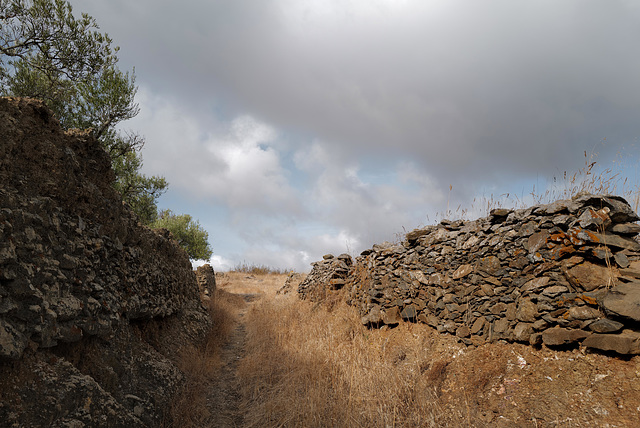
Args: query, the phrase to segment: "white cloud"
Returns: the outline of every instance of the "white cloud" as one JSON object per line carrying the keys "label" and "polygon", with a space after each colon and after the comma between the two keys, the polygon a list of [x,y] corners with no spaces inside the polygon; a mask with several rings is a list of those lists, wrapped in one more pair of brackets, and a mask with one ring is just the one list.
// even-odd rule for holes
{"label": "white cloud", "polygon": [[207,148],[211,155],[220,157],[226,166],[225,170],[209,176],[200,183],[202,187],[223,200],[233,209],[238,208],[261,209],[275,212],[281,209],[296,209],[297,204],[287,179],[287,174],[280,162],[279,153],[269,145],[276,136],[275,130],[268,126],[248,116],[244,116],[233,120],[229,133],[224,140],[209,141]]}
{"label": "white cloud", "polygon": [[312,213],[314,219],[338,230],[343,230],[350,235],[351,246],[359,251],[376,242],[395,239],[396,234],[402,232],[403,228],[412,228],[426,223],[429,215],[434,215],[433,207],[444,204],[445,196],[434,180],[413,162],[401,161],[389,168],[379,167],[373,164],[375,160],[364,158],[361,165],[344,160],[339,150],[334,151],[332,146],[316,140],[310,147],[297,151],[295,158],[296,166],[310,175],[310,191],[305,201],[308,211]]}
{"label": "white cloud", "polygon": [[140,115],[129,124],[144,133],[148,142],[144,151],[144,171],[149,174],[165,176],[173,187],[192,194],[194,198],[205,198],[222,203],[234,210],[260,210],[264,213],[275,213],[281,210],[296,212],[300,208],[288,182],[287,173],[281,165],[279,154],[272,145],[278,134],[273,128],[247,115],[236,118],[227,125],[202,123],[190,117],[188,113],[161,96],[152,94],[142,86],[138,99],[141,109]]}
{"label": "white cloud", "polygon": [[217,255],[211,257],[210,263],[215,271],[228,271],[232,269],[235,265],[233,261],[224,257]]}
{"label": "white cloud", "polygon": [[354,253],[354,249],[360,245],[357,239],[347,231],[343,230],[336,233],[323,233],[319,231],[311,232],[300,227],[296,230],[291,230],[268,243],[255,243],[247,248],[240,257],[244,260],[251,260],[252,264],[270,266],[285,269],[291,269],[301,272],[309,272],[311,263],[321,259],[324,254],[331,253],[336,255],[349,252],[352,256],[356,256],[360,253]]}
{"label": "white cloud", "polygon": [[576,0],[558,1],[543,0],[526,4],[500,1],[472,2],[454,0],[406,1],[270,0],[258,2],[243,0],[212,2],[197,0],[174,2],[106,0],[83,0],[77,8],[88,8],[123,48],[120,55],[137,68],[139,80],[155,90],[186,101],[177,109],[196,104],[190,115],[236,117],[248,114],[282,131],[296,130],[340,149],[353,161],[365,150],[387,155],[391,147],[409,157],[445,185],[495,181],[496,174],[520,175],[551,174],[558,168],[572,169],[580,165],[580,153],[605,136],[620,141],[637,136],[640,130],[637,123],[640,58],[629,53],[640,34],[640,7],[632,2],[599,3]]}
{"label": "white cloud", "polygon": [[192,265],[194,269],[207,264],[211,265],[215,272],[222,271],[228,271],[233,269],[237,265],[231,260],[217,255],[213,255],[210,260],[206,261],[202,260],[192,261]]}

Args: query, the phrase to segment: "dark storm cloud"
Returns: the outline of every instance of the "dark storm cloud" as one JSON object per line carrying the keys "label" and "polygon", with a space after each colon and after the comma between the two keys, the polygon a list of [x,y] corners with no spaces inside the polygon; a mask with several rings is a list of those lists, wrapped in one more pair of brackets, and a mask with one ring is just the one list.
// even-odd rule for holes
{"label": "dark storm cloud", "polygon": [[224,103],[221,109],[231,114],[248,112],[278,128],[301,129],[329,143],[352,146],[352,157],[367,149],[372,157],[390,147],[420,161],[426,170],[443,181],[463,181],[470,175],[489,178],[495,171],[509,173],[542,172],[578,165],[581,151],[589,149],[603,137],[620,142],[640,134],[638,123],[640,86],[640,56],[635,52],[640,35],[640,8],[632,1],[562,1],[401,2],[275,1],[140,1],[134,2],[90,2],[103,21],[110,12],[121,44],[128,46],[122,55],[137,66],[140,74],[163,91],[199,95],[199,102]]}
{"label": "dark storm cloud", "polygon": [[[197,181],[219,198],[243,195],[242,191],[229,191],[226,197],[216,188],[244,189],[245,169],[271,179],[252,178],[260,195],[284,194],[287,198],[265,197],[262,205],[244,207],[250,215],[259,215],[266,205],[293,206],[295,188],[306,209],[296,208],[299,222],[306,220],[336,231],[328,240],[362,240],[389,234],[390,227],[414,226],[424,220],[411,210],[426,212],[429,204],[446,205],[471,200],[482,188],[500,193],[510,191],[512,185],[539,176],[547,178],[581,166],[583,151],[599,150],[603,160],[640,135],[640,56],[636,51],[640,35],[640,3],[633,1],[553,0],[521,1],[329,0],[152,0],[72,0],[76,8],[92,14],[123,48],[120,54],[123,68],[137,67],[138,83],[193,123],[191,134],[224,135],[233,121],[246,116],[275,130],[278,135],[306,136],[287,140],[287,156],[296,158],[297,166],[285,164],[281,141],[274,141],[268,150],[237,140],[227,147],[247,153],[233,170],[230,155],[216,152],[220,138],[212,138],[211,158],[226,165],[226,176],[212,170],[198,179],[192,163],[163,161],[189,181]],[[177,141],[162,141],[162,124],[157,124],[156,140],[148,153],[149,164],[160,164],[161,148]],[[367,182],[368,176],[391,174],[395,181],[385,184]],[[291,233],[304,239],[304,234],[294,227]],[[184,140],[195,151],[202,147]],[[403,183],[401,176],[409,174],[412,178]],[[451,183],[455,194],[446,196]]]}

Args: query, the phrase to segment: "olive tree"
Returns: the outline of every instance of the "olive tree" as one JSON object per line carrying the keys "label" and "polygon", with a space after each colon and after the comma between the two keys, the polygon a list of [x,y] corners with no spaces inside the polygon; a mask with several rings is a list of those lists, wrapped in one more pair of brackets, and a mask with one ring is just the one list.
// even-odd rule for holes
{"label": "olive tree", "polygon": [[39,98],[48,105],[65,128],[92,129],[94,135],[111,156],[113,168],[116,174],[116,188],[121,191],[123,198],[146,224],[152,222],[156,217],[158,197],[167,189],[167,182],[161,177],[148,177],[141,174],[142,160],[140,153],[145,140],[137,134],[118,132],[117,125],[136,116],[140,109],[134,99],[137,91],[134,70],[125,73],[118,69],[117,47],[113,47],[109,36],[98,31],[99,27],[93,18],[83,13],[78,19],[74,16],[71,5],[65,0],[0,0],[0,92],[5,95]]}
{"label": "olive tree", "polygon": [[190,258],[194,260],[209,260],[212,255],[212,251],[208,243],[208,233],[202,228],[197,220],[193,220],[191,216],[187,214],[178,215],[169,210],[164,210],[159,213],[157,220],[151,226],[155,228],[164,228],[169,230],[172,234],[174,238],[187,252]]}
{"label": "olive tree", "polygon": [[190,257],[207,259],[211,255],[206,232],[187,215],[176,216],[167,210],[158,217],[157,201],[168,185],[164,178],[156,176],[148,177],[141,173],[142,159],[140,152],[146,140],[137,133],[119,131],[119,124],[138,115],[139,107],[135,100],[137,89],[135,82],[135,70],[124,72],[117,68],[119,48],[112,46],[112,40],[107,34],[100,33],[96,20],[83,12],[78,18],[73,13],[72,6],[65,0],[0,0],[0,95],[31,97],[43,100],[54,113],[64,128],[92,129],[94,135],[110,155],[116,178],[115,187],[144,224],[168,228],[189,253]]}

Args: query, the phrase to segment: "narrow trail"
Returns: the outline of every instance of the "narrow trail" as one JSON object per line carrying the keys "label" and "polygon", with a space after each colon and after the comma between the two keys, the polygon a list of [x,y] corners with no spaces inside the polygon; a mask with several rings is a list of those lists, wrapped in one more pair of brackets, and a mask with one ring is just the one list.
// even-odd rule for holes
{"label": "narrow trail", "polygon": [[[238,380],[236,375],[238,362],[244,355],[246,340],[246,327],[244,316],[248,309],[248,304],[239,310],[236,324],[221,352],[222,365],[214,382],[211,387],[209,396],[207,400],[209,409],[212,416],[209,426],[219,428],[235,428],[243,426],[243,416],[239,408],[240,396]],[[249,304],[260,297],[256,294],[242,294],[243,299]]]}

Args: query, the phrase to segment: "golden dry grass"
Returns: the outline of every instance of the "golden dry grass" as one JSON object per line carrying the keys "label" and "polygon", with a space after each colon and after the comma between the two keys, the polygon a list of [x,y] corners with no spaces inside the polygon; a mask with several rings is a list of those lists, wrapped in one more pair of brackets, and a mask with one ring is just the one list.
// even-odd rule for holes
{"label": "golden dry grass", "polygon": [[[455,337],[438,333],[426,325],[403,323],[393,329],[370,330],[361,325],[356,309],[339,300],[328,306],[298,300],[296,294],[276,295],[286,275],[258,276],[232,272],[218,278],[219,305],[229,304],[227,313],[235,313],[249,296],[255,298],[241,311],[245,314],[239,319],[245,328],[237,329],[224,314],[212,313],[212,317],[223,317],[207,345],[209,349],[186,352],[182,367],[190,378],[174,426],[207,426],[208,420],[206,380],[212,375],[221,376],[216,355],[230,332],[224,326],[247,333],[231,367],[234,387],[233,412],[240,416],[229,426],[266,427],[437,427],[548,426],[568,427],[583,426],[633,426],[640,403],[640,397],[632,392],[640,389],[640,357],[627,361],[578,351],[563,352],[517,344],[498,343],[468,348],[457,342]],[[619,405],[621,395],[625,398],[624,406]]]}
{"label": "golden dry grass", "polygon": [[216,280],[218,289],[231,293],[238,294],[275,295],[278,289],[282,287],[287,277],[287,273],[268,273],[254,274],[243,272],[233,271],[231,272],[225,272],[217,275]]}
{"label": "golden dry grass", "polygon": [[180,354],[177,366],[185,374],[185,384],[173,403],[169,412],[172,423],[166,423],[167,426],[188,428],[206,426],[211,417],[207,401],[214,376],[218,375],[222,364],[220,356],[222,347],[226,344],[238,321],[238,312],[247,305],[245,295],[275,295],[276,291],[282,286],[287,275],[283,274],[251,274],[244,272],[230,272],[217,276],[217,289],[213,298],[207,304],[207,308],[212,321],[212,327],[203,343],[198,346],[190,345],[184,348]]}
{"label": "golden dry grass", "polygon": [[[394,330],[370,331],[362,326],[353,308],[338,304],[331,312],[309,302],[297,300],[294,295],[265,298],[250,308],[247,314],[247,354],[240,363],[238,372],[243,388],[246,427],[324,427],[329,426],[352,427],[441,426],[444,422],[437,396],[446,372],[445,355],[449,355],[460,346],[453,340],[442,342],[428,353],[420,351],[435,344],[430,342],[432,334],[426,326],[403,324]],[[449,412],[447,418],[466,423],[466,415]]]}
{"label": "golden dry grass", "polygon": [[244,262],[236,265],[232,270],[232,272],[237,273],[245,273],[257,275],[282,274],[290,273],[290,269],[276,268],[264,265],[248,264]]}
{"label": "golden dry grass", "polygon": [[[457,342],[455,337],[438,333],[426,325],[402,323],[395,329],[369,330],[362,326],[354,308],[337,302],[330,311],[326,306],[298,300],[295,295],[267,296],[251,305],[245,316],[247,338],[245,355],[236,368],[243,400],[240,406],[246,427],[517,427],[635,426],[640,398],[635,392],[640,385],[640,357],[627,361],[596,354],[584,354],[579,351],[561,352],[519,344],[498,343],[469,348]],[[596,381],[610,376],[617,376],[609,382]],[[623,395],[627,401],[623,407],[617,404]]]}

